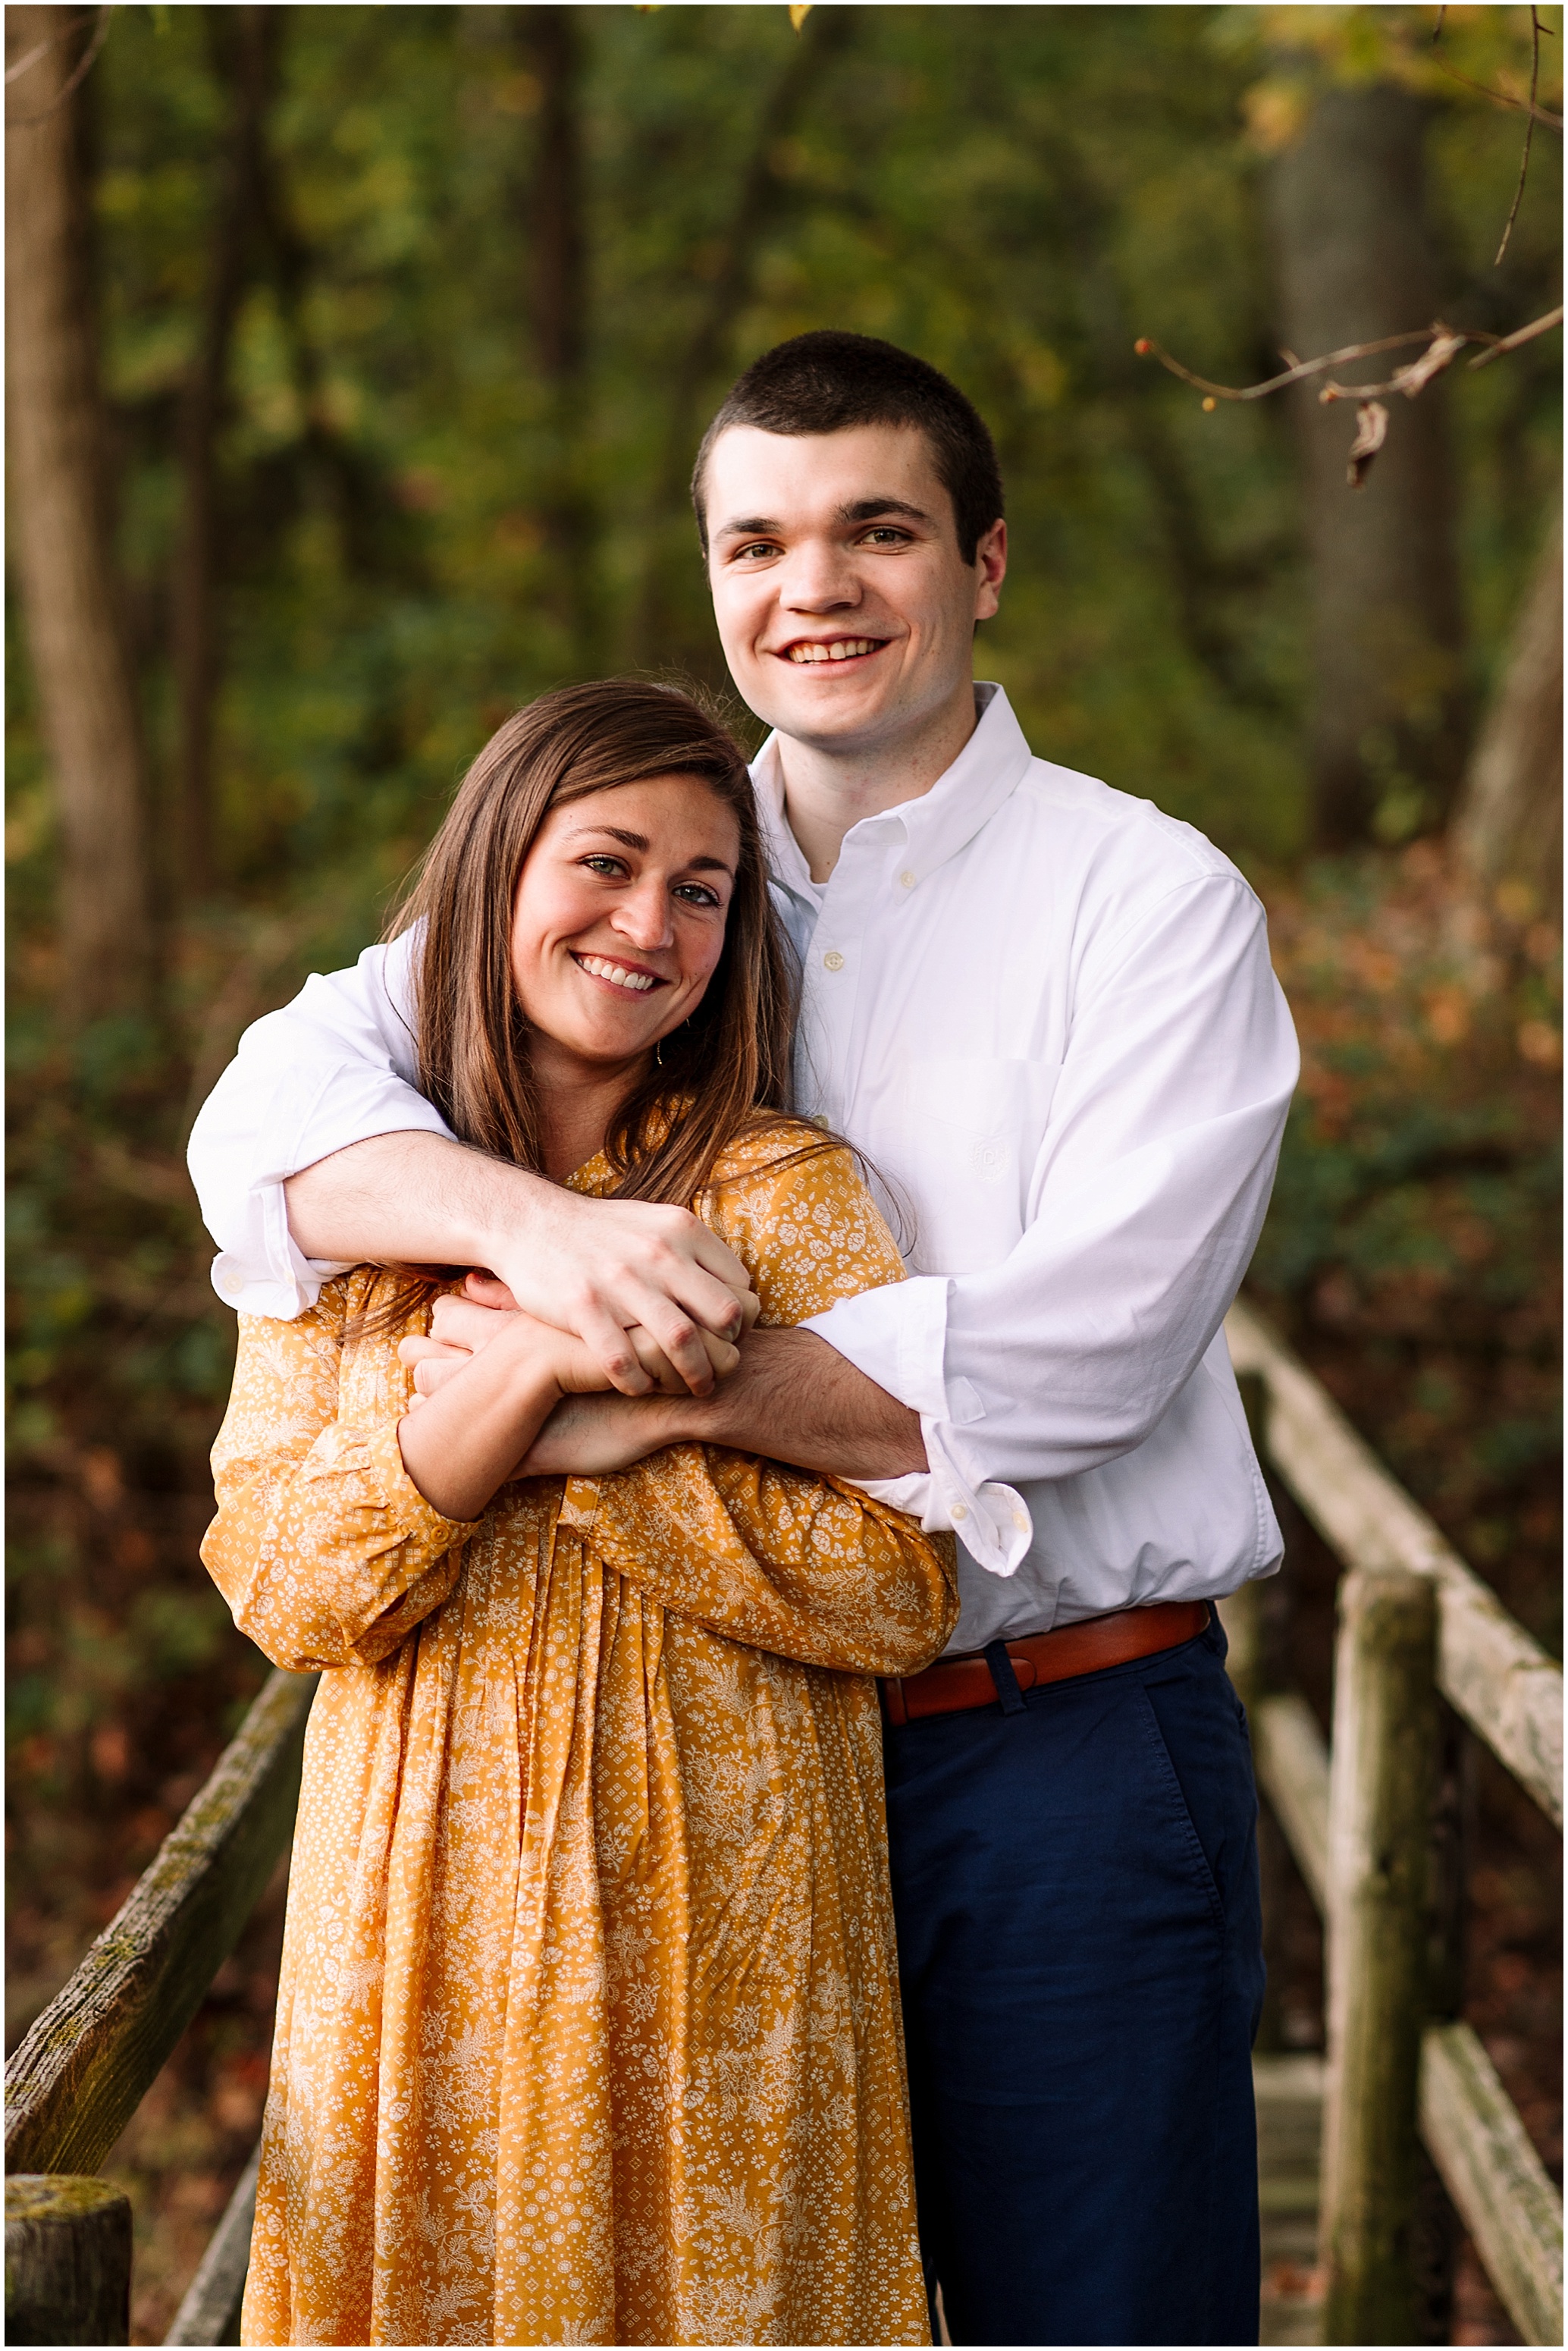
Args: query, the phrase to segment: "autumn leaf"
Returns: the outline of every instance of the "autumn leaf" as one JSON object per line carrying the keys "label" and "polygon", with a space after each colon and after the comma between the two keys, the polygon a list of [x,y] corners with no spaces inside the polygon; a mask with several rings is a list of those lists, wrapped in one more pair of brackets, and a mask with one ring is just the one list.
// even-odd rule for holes
{"label": "autumn leaf", "polygon": [[1372,462],[1386,437],[1389,412],[1379,401],[1364,401],[1357,408],[1357,432],[1349,453],[1347,480],[1353,488],[1361,488]]}
{"label": "autumn leaf", "polygon": [[811,9],[812,0],[805,0],[805,5],[789,5],[789,13],[793,29],[798,35]]}
{"label": "autumn leaf", "polygon": [[1427,351],[1417,360],[1394,371],[1391,381],[1407,398],[1414,399],[1435,376],[1448,367],[1453,359],[1465,346],[1465,338],[1451,334],[1442,334],[1436,337]]}

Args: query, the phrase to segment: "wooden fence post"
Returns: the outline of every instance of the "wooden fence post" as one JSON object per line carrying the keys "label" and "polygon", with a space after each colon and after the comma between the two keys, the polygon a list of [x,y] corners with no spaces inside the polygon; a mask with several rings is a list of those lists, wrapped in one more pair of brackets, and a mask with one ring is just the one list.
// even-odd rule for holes
{"label": "wooden fence post", "polygon": [[103,2180],[78,2176],[22,2174],[5,2177],[5,2333],[11,2344],[120,2346],[129,2343],[132,2217],[127,2196]]}
{"label": "wooden fence post", "polygon": [[1426,2022],[1428,1928],[1427,1902],[1429,1813],[1436,1740],[1436,1592],[1432,1580],[1404,1570],[1363,1570],[1347,1574],[1341,1586],[1331,1765],[1327,1903],[1328,2051],[1320,2248],[1325,2276],[1324,2343],[1342,2345],[1406,2345],[1415,2341],[1414,2217],[1417,2181],[1417,2087],[1421,2035]]}

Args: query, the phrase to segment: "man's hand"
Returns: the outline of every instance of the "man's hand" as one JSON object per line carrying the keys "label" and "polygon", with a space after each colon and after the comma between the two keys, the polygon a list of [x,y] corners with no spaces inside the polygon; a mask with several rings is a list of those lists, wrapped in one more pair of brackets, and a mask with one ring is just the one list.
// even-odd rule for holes
{"label": "man's hand", "polygon": [[658,1204],[592,1199],[433,1134],[409,1131],[367,1139],[295,1174],[286,1186],[290,1230],[307,1256],[338,1261],[476,1266],[492,1269],[520,1309],[582,1340],[613,1387],[631,1396],[649,1393],[653,1384],[628,1334],[640,1327],[692,1394],[711,1393],[716,1371],[703,1334],[732,1341],[745,1326],[751,1285],[745,1267],[716,1235],[687,1210]]}

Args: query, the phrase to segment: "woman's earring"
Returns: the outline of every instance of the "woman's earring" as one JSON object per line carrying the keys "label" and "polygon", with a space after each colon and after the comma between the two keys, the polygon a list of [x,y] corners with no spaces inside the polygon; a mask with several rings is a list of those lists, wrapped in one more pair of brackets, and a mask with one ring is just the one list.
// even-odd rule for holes
{"label": "woman's earring", "polygon": [[663,1064],[662,1045],[662,1040],[655,1041],[655,1056],[656,1065],[662,1068]]}

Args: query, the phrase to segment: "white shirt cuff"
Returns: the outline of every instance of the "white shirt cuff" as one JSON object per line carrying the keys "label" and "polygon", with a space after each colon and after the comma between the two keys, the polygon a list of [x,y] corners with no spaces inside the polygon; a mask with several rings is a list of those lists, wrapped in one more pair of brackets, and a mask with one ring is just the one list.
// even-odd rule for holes
{"label": "white shirt cuff", "polygon": [[[215,1259],[211,1275],[216,1293],[238,1312],[289,1320],[313,1306],[324,1283],[349,1268],[343,1262],[309,1259],[299,1250],[289,1231],[284,1184],[289,1176],[357,1143],[393,1132],[422,1131],[449,1136],[451,1131],[434,1106],[391,1074],[355,1063],[319,1061],[290,1071],[277,1085],[256,1128],[252,1165],[241,1174],[246,1136],[225,1153],[208,1144],[198,1171],[197,1137],[193,1137],[192,1173],[223,1185],[224,1217],[209,1216],[209,1226],[226,1225],[233,1242]],[[243,1075],[243,1065],[235,1064],[225,1081],[226,1086]]]}
{"label": "white shirt cuff", "polygon": [[924,1531],[954,1531],[977,1564],[998,1576],[1011,1577],[1030,1549],[1034,1536],[1030,1514],[1021,1496],[1008,1485],[985,1479],[962,1458],[962,1441],[954,1417],[971,1422],[981,1415],[979,1399],[970,1382],[960,1380],[951,1399],[943,1372],[949,1280],[936,1275],[889,1285],[845,1301],[803,1324],[920,1417],[928,1470],[891,1480],[849,1480],[875,1499],[919,1519]]}
{"label": "white shirt cuff", "polygon": [[1023,1498],[1010,1487],[996,1481],[973,1482],[953,1464],[939,1425],[923,1416],[922,1427],[930,1468],[925,1472],[885,1480],[844,1479],[880,1502],[918,1519],[925,1532],[954,1531],[977,1563],[998,1577],[1011,1577],[1030,1550],[1033,1537],[1032,1520]]}

